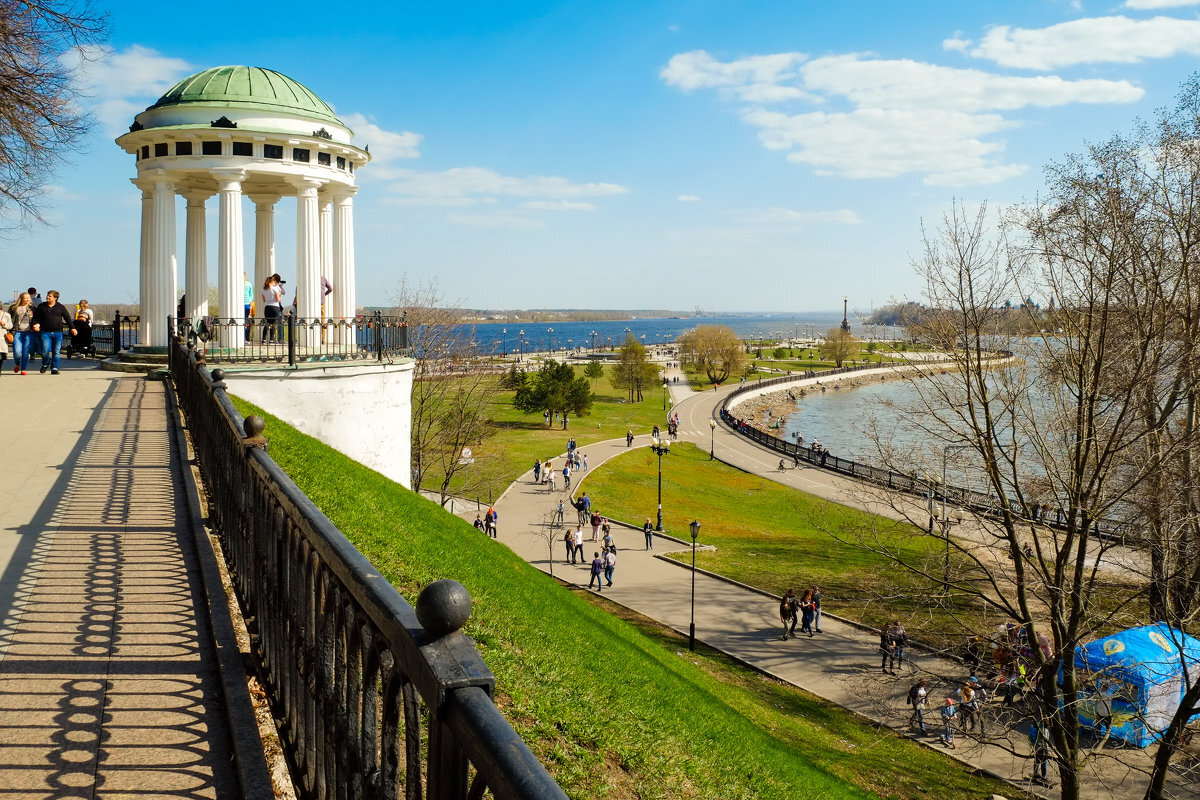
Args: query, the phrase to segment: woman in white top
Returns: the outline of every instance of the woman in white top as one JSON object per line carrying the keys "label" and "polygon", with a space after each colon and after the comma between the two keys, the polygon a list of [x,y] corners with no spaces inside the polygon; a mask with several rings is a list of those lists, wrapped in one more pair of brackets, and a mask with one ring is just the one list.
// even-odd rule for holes
{"label": "woman in white top", "polygon": [[11,330],[13,326],[13,321],[11,316],[8,311],[0,307],[0,374],[2,374],[3,366],[9,350],[8,336],[12,335]]}
{"label": "woman in white top", "polygon": [[78,305],[75,317],[76,320],[86,320],[90,326],[94,321],[94,313],[86,299],[82,299]]}
{"label": "woman in white top", "polygon": [[286,291],[282,285],[280,276],[276,273],[268,277],[265,282],[262,290],[263,308],[263,313],[265,324],[263,336],[263,341],[267,342],[282,339],[281,323],[283,308],[282,298]]}

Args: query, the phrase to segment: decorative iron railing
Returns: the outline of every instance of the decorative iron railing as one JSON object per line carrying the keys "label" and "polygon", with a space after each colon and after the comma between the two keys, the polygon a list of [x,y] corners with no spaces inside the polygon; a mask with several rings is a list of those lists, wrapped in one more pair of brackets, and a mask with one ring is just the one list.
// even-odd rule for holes
{"label": "decorative iron railing", "polygon": [[203,353],[208,364],[286,364],[290,366],[305,362],[384,361],[411,356],[408,322],[403,316],[384,316],[381,311],[349,318],[305,319],[289,314],[279,319],[205,317],[200,319],[176,318],[169,319],[169,329]]}
{"label": "decorative iron railing", "polygon": [[408,800],[476,800],[487,791],[500,800],[567,797],[493,704],[494,678],[473,645],[460,631],[470,612],[470,597],[455,581],[438,581],[422,591],[415,610],[268,457],[258,418],[243,421],[226,394],[222,369],[210,373],[196,362],[196,352],[176,340],[170,349],[171,371],[209,495],[210,519],[219,534],[235,588],[256,643],[257,658],[287,749],[298,772],[294,782],[304,798],[404,798]]}
{"label": "decorative iron railing", "polygon": [[[999,516],[1001,506],[998,497],[974,490],[948,485],[912,474],[908,474],[860,463],[780,438],[746,423],[739,424],[738,418],[728,410],[735,397],[770,386],[792,383],[805,377],[799,374],[744,384],[731,392],[722,404],[719,413],[721,421],[732,430],[776,452],[807,464],[847,475],[895,490],[925,498],[930,505],[932,520],[934,505],[940,505],[944,510],[952,505],[985,516]],[[1062,528],[1068,523],[1064,509],[1035,506],[1024,509],[1018,500],[1009,497],[1008,504],[1018,517],[1056,528]],[[1090,522],[1093,533],[1103,538],[1126,541],[1131,532],[1128,525],[1110,520],[1099,519]],[[817,374],[821,378],[871,369],[879,369],[879,365],[863,365],[823,371]],[[1010,358],[1012,353],[999,353]]]}

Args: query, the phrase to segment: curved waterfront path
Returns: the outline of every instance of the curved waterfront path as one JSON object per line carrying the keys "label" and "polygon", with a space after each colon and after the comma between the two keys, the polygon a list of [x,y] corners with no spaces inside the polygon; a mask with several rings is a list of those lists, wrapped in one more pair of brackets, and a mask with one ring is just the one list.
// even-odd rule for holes
{"label": "curved waterfront path", "polygon": [[[906,690],[919,675],[931,679],[931,698],[946,697],[966,674],[962,666],[951,660],[911,651],[899,678],[879,674],[878,634],[826,615],[818,636],[781,641],[776,597],[699,571],[695,577],[695,620],[697,640],[769,674],[900,731],[907,731]],[[898,513],[880,499],[873,499],[862,483],[814,467],[777,471],[779,456],[718,425],[714,433],[709,424],[734,386],[697,393],[682,383],[672,385],[673,410],[680,418],[680,439],[714,451],[717,459],[743,470],[837,502],[897,518]],[[664,553],[689,549],[690,543],[655,536],[654,552],[645,552],[642,530],[616,526],[612,529],[619,552],[613,587],[606,587],[602,595],[687,635],[689,626],[692,573],[687,566],[661,557]],[[555,493],[533,483],[531,471],[520,477],[498,499],[499,540],[535,566],[584,591],[589,581],[588,567],[564,563],[565,547],[561,541],[565,528],[548,526],[559,499],[569,499],[560,485]],[[1004,731],[993,723],[985,741],[957,735],[954,757],[1030,790],[1031,761],[1013,753],[1029,753],[1023,734]],[[1099,759],[1086,768],[1084,797],[1139,797],[1145,792],[1144,776],[1110,759]],[[587,445],[581,449],[588,454],[591,471],[627,450],[624,438]],[[586,562],[599,547],[590,541],[590,527],[584,527]],[[1150,763],[1140,751],[1121,751],[1143,768]],[[926,720],[930,732],[936,730],[934,702]],[[825,597],[826,608],[836,614],[837,598]],[[649,445],[648,434],[636,437],[634,447]],[[567,523],[575,519],[574,509],[567,505]],[[549,558],[548,541],[553,545],[553,560]],[[922,739],[937,748],[936,738]],[[586,492],[586,473],[579,473]],[[463,516],[474,519],[474,508]]]}

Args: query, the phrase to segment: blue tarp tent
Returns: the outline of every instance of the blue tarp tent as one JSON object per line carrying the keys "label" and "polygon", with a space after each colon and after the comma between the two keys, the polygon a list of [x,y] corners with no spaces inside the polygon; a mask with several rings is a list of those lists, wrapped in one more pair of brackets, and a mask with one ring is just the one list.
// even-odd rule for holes
{"label": "blue tarp tent", "polygon": [[1078,647],[1075,652],[1075,667],[1079,674],[1080,696],[1079,719],[1084,726],[1099,730],[1104,729],[1106,718],[1111,717],[1111,735],[1142,748],[1159,739],[1179,706],[1186,682],[1200,680],[1200,640],[1160,622],[1127,630]]}

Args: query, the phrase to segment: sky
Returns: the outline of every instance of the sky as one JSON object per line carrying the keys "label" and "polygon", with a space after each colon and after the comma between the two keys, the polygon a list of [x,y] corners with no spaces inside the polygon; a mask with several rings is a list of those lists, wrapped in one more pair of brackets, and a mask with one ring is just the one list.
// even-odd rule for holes
{"label": "sky", "polygon": [[[109,12],[110,36],[76,74],[96,123],[82,150],[46,189],[48,224],[0,241],[0,259],[12,288],[57,288],[67,300],[137,302],[140,195],[130,183],[136,164],[112,140],[179,79],[209,67],[234,64],[272,68],[307,85],[335,109],[375,158],[358,172],[355,220],[359,303],[384,306],[394,300],[401,281],[438,284],[447,301],[473,308],[665,308],[690,311],[813,311],[839,308],[844,294],[858,311],[921,295],[912,262],[921,252],[921,223],[934,228],[955,200],[997,209],[1037,197],[1044,167],[1172,106],[1181,86],[1200,66],[1200,0],[949,2],[842,2],[728,0],[478,3],[357,2],[347,6],[299,0],[284,7],[213,1],[201,4],[98,0]],[[277,210],[277,269],[295,274],[295,200],[285,197]],[[246,201],[246,261],[253,260],[253,209]],[[210,200],[208,232],[216,236],[216,202]]]}

